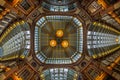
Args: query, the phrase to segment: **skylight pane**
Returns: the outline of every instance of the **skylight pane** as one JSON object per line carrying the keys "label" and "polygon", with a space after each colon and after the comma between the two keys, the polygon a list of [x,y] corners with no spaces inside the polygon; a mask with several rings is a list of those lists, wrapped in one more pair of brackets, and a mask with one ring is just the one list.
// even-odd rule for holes
{"label": "skylight pane", "polygon": [[[47,80],[48,79],[47,76],[49,76],[49,79],[52,80],[72,80],[76,78],[72,75],[78,74],[75,72],[77,71],[71,70],[73,69],[63,68],[51,68],[53,69],[49,69],[45,70],[42,74],[44,75],[44,79],[42,76],[42,79]],[[50,72],[50,73],[49,74],[49,72]]]}

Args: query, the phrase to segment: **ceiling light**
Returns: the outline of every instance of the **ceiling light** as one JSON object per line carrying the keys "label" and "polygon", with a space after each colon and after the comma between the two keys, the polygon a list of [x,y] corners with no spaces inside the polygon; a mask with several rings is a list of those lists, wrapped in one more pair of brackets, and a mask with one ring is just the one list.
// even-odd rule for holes
{"label": "ceiling light", "polygon": [[117,42],[119,42],[119,39],[117,38],[114,40]]}
{"label": "ceiling light", "polygon": [[61,44],[63,48],[67,48],[69,44],[67,40],[63,40]]}
{"label": "ceiling light", "polygon": [[64,33],[63,32],[62,30],[57,30],[56,33],[57,38],[58,37],[62,37]]}
{"label": "ceiling light", "polygon": [[56,40],[50,40],[50,45],[51,47],[55,47],[57,44]]}

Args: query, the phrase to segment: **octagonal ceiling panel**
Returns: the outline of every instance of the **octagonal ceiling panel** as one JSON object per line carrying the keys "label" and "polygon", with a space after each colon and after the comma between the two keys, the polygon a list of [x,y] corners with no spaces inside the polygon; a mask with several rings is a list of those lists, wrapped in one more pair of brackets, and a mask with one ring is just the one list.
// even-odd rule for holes
{"label": "octagonal ceiling panel", "polygon": [[82,49],[83,36],[82,32],[82,24],[77,18],[70,16],[44,16],[37,21],[35,29],[35,50],[36,56],[41,62],[49,64],[69,64],[75,62],[81,57]]}

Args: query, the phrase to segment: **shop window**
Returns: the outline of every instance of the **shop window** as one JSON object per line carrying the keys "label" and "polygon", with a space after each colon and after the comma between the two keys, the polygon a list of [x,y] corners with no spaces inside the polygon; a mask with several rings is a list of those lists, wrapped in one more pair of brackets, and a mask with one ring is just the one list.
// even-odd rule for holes
{"label": "shop window", "polygon": [[30,4],[26,1],[28,0],[23,0],[20,5],[26,10],[28,10],[30,8]]}
{"label": "shop window", "polygon": [[88,8],[91,13],[93,13],[99,9],[100,9],[101,6],[95,1],[93,2],[92,2],[90,6]]}

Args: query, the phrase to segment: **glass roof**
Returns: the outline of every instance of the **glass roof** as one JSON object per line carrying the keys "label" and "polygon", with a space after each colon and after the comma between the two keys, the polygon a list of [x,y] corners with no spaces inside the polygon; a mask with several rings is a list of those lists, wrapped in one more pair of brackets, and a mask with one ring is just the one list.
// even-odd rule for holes
{"label": "glass roof", "polygon": [[77,6],[76,3],[71,4],[67,5],[63,6],[65,5],[60,6],[54,5],[44,2],[42,4],[43,8],[44,8],[51,11],[55,11],[56,13],[56,11],[65,12],[72,10],[74,10],[76,7]]}
{"label": "glass roof", "polygon": [[43,72],[41,75],[42,80],[77,80],[78,76],[77,72],[71,69],[65,68],[50,68],[52,69],[48,69],[44,71]]}
{"label": "glass roof", "polygon": [[20,22],[17,22],[8,27],[5,31],[1,37],[0,35],[0,58],[1,56],[0,60],[8,60],[16,58],[18,58],[18,56],[21,58],[23,58],[28,55],[28,54],[30,47],[30,35],[29,24],[23,21],[18,21]]}
{"label": "glass roof", "polygon": [[120,48],[119,42],[119,38],[118,40],[120,32],[118,30],[114,29],[109,26],[96,22],[93,23],[89,26],[88,33],[87,39],[88,37],[87,43],[88,51],[91,57],[92,56],[94,58],[96,58],[104,56],[118,49],[119,48]]}
{"label": "glass roof", "polygon": [[67,4],[74,1],[75,0],[46,0],[47,2],[57,4]]}
{"label": "glass roof", "polygon": [[[35,49],[36,57],[42,62],[48,64],[69,64],[75,62],[81,57],[83,41],[83,33],[82,24],[77,18],[70,16],[44,16],[46,17],[42,17],[37,21],[35,29]],[[55,35],[55,32],[60,29],[63,30],[64,34],[65,35],[61,38],[57,38]],[[55,47],[54,48],[49,45],[49,43],[51,39],[55,39],[57,41],[58,45]],[[69,44],[70,45],[66,48],[64,48],[60,45],[62,40],[67,40]]]}

